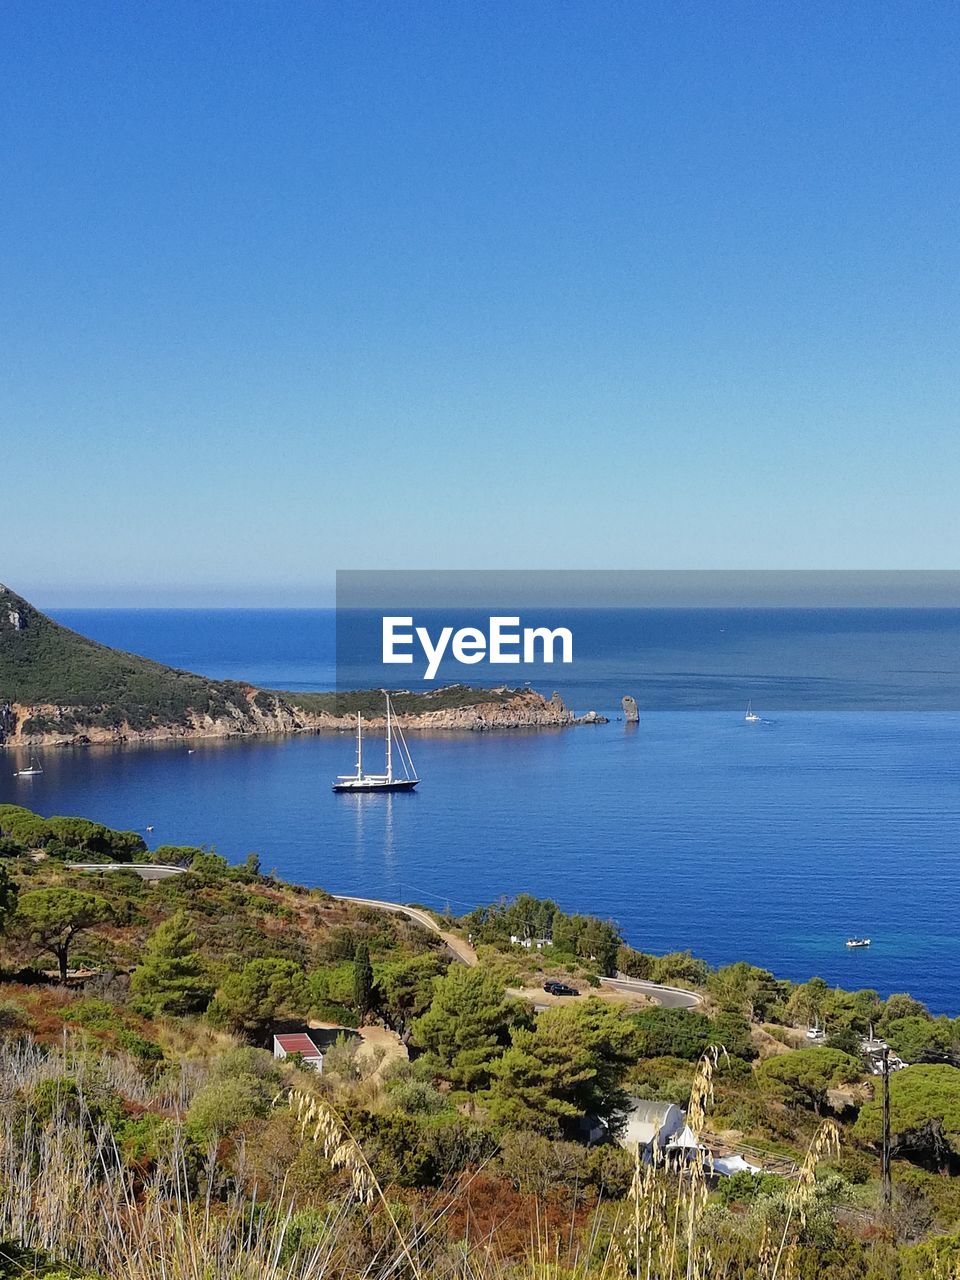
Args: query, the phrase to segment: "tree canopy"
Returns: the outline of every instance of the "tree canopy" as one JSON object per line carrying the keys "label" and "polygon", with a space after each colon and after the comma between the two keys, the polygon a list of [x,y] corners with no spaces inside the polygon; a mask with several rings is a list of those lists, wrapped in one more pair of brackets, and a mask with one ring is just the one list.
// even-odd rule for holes
{"label": "tree canopy", "polygon": [[7,926],[16,909],[18,897],[17,889],[5,867],[0,866],[0,934],[4,933]]}
{"label": "tree canopy", "polygon": [[476,941],[502,945],[509,944],[512,937],[523,940],[544,939],[552,942],[553,954],[564,955],[593,964],[604,974],[615,974],[621,941],[619,932],[614,924],[589,915],[564,913],[553,900],[536,898],[528,894],[520,894],[514,899],[478,908],[462,918],[461,923]]}
{"label": "tree canopy", "polygon": [[140,1007],[154,1013],[182,1015],[204,1009],[212,994],[212,988],[205,978],[202,960],[196,949],[197,936],[190,928],[185,912],[179,911],[159,925],[147,943],[142,959],[132,976],[131,987]]}
{"label": "tree canopy", "polygon": [[502,981],[488,971],[454,964],[444,976],[436,980],[431,1006],[413,1025],[414,1040],[426,1051],[438,1074],[458,1088],[472,1089],[483,1088],[490,1082],[493,1061],[500,1056],[508,1040],[509,1029],[518,1016],[518,1010],[505,999]]}
{"label": "tree canopy", "polygon": [[29,848],[45,847],[50,851],[66,857],[78,854],[93,860],[128,862],[146,850],[146,845],[141,835],[134,831],[120,831],[81,817],[56,816],[45,818],[16,804],[0,805],[0,833]]}
{"label": "tree canopy", "polygon": [[696,1010],[651,1008],[634,1015],[632,1020],[640,1033],[639,1042],[641,1056],[648,1058],[664,1056],[692,1060],[698,1059],[707,1047],[717,1039],[710,1019]]}
{"label": "tree canopy", "polygon": [[[960,1070],[945,1064],[915,1065],[892,1073],[889,1080],[891,1132],[896,1150],[902,1154],[933,1162],[939,1167],[960,1156]],[[881,1140],[882,1104],[879,1087],[875,1097],[862,1107],[854,1128],[855,1136],[875,1146]]]}
{"label": "tree canopy", "polygon": [[368,945],[362,941],[357,944],[353,964],[353,995],[355,1008],[361,1018],[369,1012],[373,1006],[374,978]]}
{"label": "tree canopy", "polygon": [[211,1013],[241,1029],[257,1031],[280,1017],[305,1013],[310,1003],[309,988],[300,967],[292,961],[282,959],[270,958],[250,960],[239,972],[230,974],[223,984],[211,1008]]}
{"label": "tree canopy", "polygon": [[771,1007],[779,1002],[781,995],[778,982],[770,972],[752,965],[743,960],[720,968],[709,976],[708,984],[711,993],[722,1007],[740,1012],[751,1018],[764,1018]]}
{"label": "tree canopy", "polygon": [[766,1059],[757,1068],[758,1080],[764,1090],[790,1105],[811,1109],[819,1115],[826,1104],[828,1090],[846,1083],[852,1083],[862,1078],[863,1068],[859,1060],[838,1049],[818,1046],[798,1050]]}
{"label": "tree canopy", "polygon": [[411,1021],[425,1013],[432,1000],[434,981],[447,967],[445,957],[439,952],[433,951],[400,958],[376,967],[376,988],[378,996],[378,1009],[396,1030],[403,1032]]}
{"label": "tree canopy", "polygon": [[510,1046],[493,1067],[490,1095],[491,1111],[498,1121],[509,1128],[533,1130],[554,1137],[560,1136],[563,1127],[585,1115],[588,1090],[596,1074],[590,1050],[582,1040],[571,1037],[568,1022],[551,1016],[552,1010],[540,1015],[533,1029],[516,1028]]}
{"label": "tree canopy", "polygon": [[638,1055],[640,1032],[614,1008],[594,998],[581,1005],[554,1006],[540,1014],[532,1028],[516,1028],[510,1046],[494,1066],[490,1097],[491,1110],[499,1122],[512,1128],[528,1129],[556,1137],[587,1115],[615,1125],[627,1101],[620,1084]]}
{"label": "tree canopy", "polygon": [[20,897],[15,920],[41,950],[50,952],[57,960],[61,982],[66,983],[70,949],[78,936],[85,930],[110,920],[114,914],[110,903],[98,895],[66,888],[48,888],[29,891]]}
{"label": "tree canopy", "polygon": [[955,1034],[946,1021],[934,1020],[929,1017],[913,1014],[897,1018],[884,1020],[883,1035],[893,1049],[908,1063],[916,1063],[944,1058],[951,1050],[955,1042]]}

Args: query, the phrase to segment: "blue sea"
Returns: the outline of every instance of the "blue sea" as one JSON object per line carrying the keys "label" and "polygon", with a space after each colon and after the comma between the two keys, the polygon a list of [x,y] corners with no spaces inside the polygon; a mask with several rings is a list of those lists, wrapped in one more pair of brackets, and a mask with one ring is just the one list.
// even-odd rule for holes
{"label": "blue sea", "polygon": [[[340,735],[175,745],[47,750],[42,778],[0,778],[0,800],[21,802],[43,813],[80,813],[123,828],[152,829],[150,843],[209,844],[233,860],[254,851],[283,877],[341,892],[417,901],[458,911],[522,890],[616,920],[632,946],[657,952],[687,948],[716,964],[743,958],[796,980],[816,974],[843,987],[912,992],[936,1011],[960,1015],[960,614],[936,610],[604,611],[577,620],[581,659],[534,682],[548,695],[555,686],[578,712],[594,708],[612,717],[608,725],[514,733],[414,735],[411,744],[422,783],[417,793],[390,797],[333,795],[329,781],[352,766],[353,741]],[[97,640],[211,676],[300,690],[335,687],[337,653],[330,611],[119,611],[58,611],[58,620]],[[616,720],[622,693],[634,694],[642,706],[639,726]],[[851,933],[871,936],[872,947],[851,952],[843,944]],[[747,698],[763,719],[753,726],[742,719]]]}

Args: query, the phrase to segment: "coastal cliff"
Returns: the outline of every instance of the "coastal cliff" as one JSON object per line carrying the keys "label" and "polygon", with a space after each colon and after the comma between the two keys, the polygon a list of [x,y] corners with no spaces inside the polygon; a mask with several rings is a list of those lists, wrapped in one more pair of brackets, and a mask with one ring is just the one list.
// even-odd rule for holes
{"label": "coastal cliff", "polygon": [[[242,701],[225,703],[216,714],[189,709],[182,718],[164,723],[158,716],[147,724],[118,720],[103,724],[101,714],[82,707],[48,704],[0,703],[0,745],[45,747],[99,743],[142,742],[310,732],[353,732],[357,714],[307,710],[286,700],[290,697],[248,687]],[[605,722],[595,711],[577,717],[556,694],[550,699],[525,689],[499,701],[477,701],[474,705],[427,711],[398,713],[395,718],[405,731],[490,731],[525,728],[558,728]],[[384,717],[364,717],[364,726],[376,730],[384,728]],[[484,691],[477,691],[478,700],[484,698]]]}
{"label": "coastal cliff", "polygon": [[[261,689],[235,681],[216,681],[100,645],[58,624],[0,584],[0,746],[56,746],[353,730],[358,711],[372,729],[383,725],[378,693],[301,694]],[[397,718],[406,731],[487,731],[522,728],[563,727],[604,721],[593,712],[577,718],[556,693],[549,700],[529,689],[474,690],[461,685],[419,693],[398,693],[394,699]]]}

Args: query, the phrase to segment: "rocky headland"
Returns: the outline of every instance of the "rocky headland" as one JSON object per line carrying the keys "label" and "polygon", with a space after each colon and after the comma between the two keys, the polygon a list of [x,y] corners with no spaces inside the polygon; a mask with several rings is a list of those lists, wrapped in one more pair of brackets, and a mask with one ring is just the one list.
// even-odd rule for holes
{"label": "rocky headland", "polygon": [[[0,585],[0,746],[52,747],[104,743],[127,743],[274,734],[353,731],[358,710],[371,730],[383,726],[382,700],[371,692],[312,694],[266,690],[234,681],[215,681],[100,645],[56,623],[10,590]],[[556,693],[549,699],[530,689],[473,690],[461,685],[418,693],[401,692],[393,698],[398,721],[406,731],[490,731],[525,728],[559,728],[605,721],[594,712],[577,717]]]}

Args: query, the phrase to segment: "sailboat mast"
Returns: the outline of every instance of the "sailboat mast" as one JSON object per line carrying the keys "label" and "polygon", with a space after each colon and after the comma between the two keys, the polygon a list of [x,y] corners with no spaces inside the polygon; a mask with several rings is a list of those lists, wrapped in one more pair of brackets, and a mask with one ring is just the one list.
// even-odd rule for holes
{"label": "sailboat mast", "polygon": [[362,777],[362,739],[361,716],[360,711],[357,714],[357,763],[356,767],[358,780]]}
{"label": "sailboat mast", "polygon": [[389,695],[386,695],[386,774],[388,782],[392,782],[393,778],[392,761],[392,738],[391,705]]}

